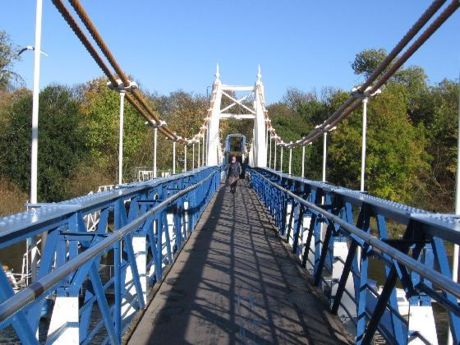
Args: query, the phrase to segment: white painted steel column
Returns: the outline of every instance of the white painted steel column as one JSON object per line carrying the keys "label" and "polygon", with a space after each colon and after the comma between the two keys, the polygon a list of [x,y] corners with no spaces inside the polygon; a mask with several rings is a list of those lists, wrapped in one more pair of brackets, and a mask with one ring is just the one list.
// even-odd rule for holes
{"label": "white painted steel column", "polygon": [[361,166],[361,172],[360,191],[364,193],[365,183],[365,178],[366,156],[367,134],[367,109],[368,99],[367,97],[362,100],[363,105],[362,122],[362,145]]}
{"label": "white painted steel column", "polygon": [[78,296],[74,297],[58,296],[55,299],[48,331],[48,339],[47,343],[53,344],[72,345],[76,345],[80,344],[79,331],[79,300]]}
{"label": "white painted steel column", "polygon": [[154,144],[153,146],[154,150],[153,159],[153,177],[156,178],[157,176],[157,142],[158,132],[158,128],[155,127],[154,130],[153,136],[154,136],[153,140]]}
{"label": "white painted steel column", "polygon": [[[268,158],[268,154],[267,150],[269,145],[268,140],[269,142],[269,129],[267,123],[268,125],[268,120],[266,120],[265,123],[266,124],[265,127],[266,131],[265,132],[265,144],[266,151],[265,153],[266,157],[265,159],[267,163]],[[268,164],[265,165],[268,166]]]}
{"label": "white painted steel column", "polygon": [[195,169],[195,143],[192,143],[192,170]]}
{"label": "white painted steel column", "polygon": [[255,100],[254,107],[256,113],[254,123],[254,142],[255,144],[253,148],[255,154],[254,158],[254,166],[259,167],[265,168],[267,165],[267,149],[265,136],[266,134],[266,127],[264,107],[264,88],[261,79],[261,72],[259,68],[255,90]]}
{"label": "white painted steel column", "polygon": [[184,172],[187,172],[187,145],[184,145]]}
{"label": "white painted steel column", "polygon": [[278,146],[275,140],[274,149],[274,167],[273,167],[276,172],[277,169],[277,146]]}
{"label": "white painted steel column", "polygon": [[[42,17],[43,0],[37,0],[36,3],[35,39],[34,52],[34,68],[33,91],[32,117],[31,140],[31,160],[30,193],[30,204],[37,204],[38,176],[38,136],[39,114],[40,72],[41,46]],[[32,238],[28,238],[26,242],[26,252],[31,254],[30,258],[31,262],[31,277],[34,282],[37,272],[38,250],[36,243],[36,237]],[[46,238],[46,232],[42,236],[42,247]],[[30,261],[28,257],[26,261]]]}
{"label": "white painted steel column", "polygon": [[41,44],[42,16],[43,0],[37,0],[36,5],[35,39],[34,54],[34,69],[33,92],[32,119],[32,130],[31,153],[31,175],[30,198],[30,202],[33,204],[37,203],[38,168],[38,133],[39,111],[40,74]]}
{"label": "white painted steel column", "polygon": [[[205,130],[204,132],[204,136],[203,138],[204,142],[204,146],[202,146],[207,148],[208,146],[207,138],[207,134],[208,130]],[[207,162],[204,164],[209,165],[207,164],[208,156],[208,151],[206,148],[203,152],[204,158],[204,162]]]}
{"label": "white painted steel column", "polygon": [[283,145],[281,145],[280,160],[280,171],[282,174],[283,170]]}
{"label": "white painted steel column", "polygon": [[305,145],[303,145],[302,148],[302,156],[301,173],[301,177],[304,178],[305,178]]}
{"label": "white painted steel column", "polygon": [[289,175],[292,175],[292,147],[290,147],[289,150],[289,167],[288,171]]}
{"label": "white painted steel column", "polygon": [[200,154],[200,139],[198,139],[198,145],[197,160],[197,167],[201,167]]}
{"label": "white painted steel column", "polygon": [[[458,116],[457,153],[457,169],[456,174],[455,207],[455,214],[460,216],[460,91],[459,94]],[[452,274],[452,278],[454,282],[458,282],[459,255],[460,254],[459,245],[454,243],[453,253]],[[448,344],[451,345],[453,344],[453,339],[452,334],[449,326],[448,339]]]}
{"label": "white painted steel column", "polygon": [[176,172],[176,141],[173,141],[173,149],[172,166],[172,174],[174,175]]}
{"label": "white painted steel column", "polygon": [[202,165],[207,165],[207,163],[205,159],[206,143],[205,145],[206,140],[206,136],[204,131],[203,135],[202,154]]}
{"label": "white painted steel column", "polygon": [[118,183],[119,185],[123,183],[123,146],[124,124],[124,101],[125,93],[124,89],[119,91],[120,97],[120,102],[119,123],[119,146],[118,167]]}
{"label": "white painted steel column", "polygon": [[327,132],[324,132],[323,135],[323,155],[322,174],[322,181],[325,182],[326,182],[326,172],[327,154]]}
{"label": "white painted steel column", "polygon": [[271,168],[272,160],[272,138],[270,134],[269,141],[269,155],[268,168]]}
{"label": "white painted steel column", "polygon": [[[147,278],[146,274],[147,264],[147,243],[145,235],[132,236],[132,244],[141,287],[142,291],[142,297],[145,303],[146,299],[147,285]],[[125,283],[126,294],[122,301],[121,312],[122,316],[122,320],[128,319],[131,315],[137,311],[136,306],[138,297],[134,282],[131,266],[128,266],[126,270],[125,280],[124,285]]]}
{"label": "white painted steel column", "polygon": [[220,145],[219,134],[220,115],[221,111],[220,111],[222,95],[222,84],[220,80],[220,74],[219,67],[217,64],[216,69],[215,80],[213,84],[212,91],[211,104],[212,108],[208,126],[207,138],[208,146],[207,148],[203,147],[203,149],[208,149],[207,160],[207,164],[211,166],[219,164],[218,155],[218,150]]}

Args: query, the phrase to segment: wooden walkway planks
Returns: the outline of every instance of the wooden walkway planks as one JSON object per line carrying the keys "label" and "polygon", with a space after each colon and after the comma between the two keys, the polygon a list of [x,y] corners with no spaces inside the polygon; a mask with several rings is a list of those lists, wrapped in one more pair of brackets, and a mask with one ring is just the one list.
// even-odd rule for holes
{"label": "wooden walkway planks", "polygon": [[235,195],[223,187],[208,207],[194,232],[131,336],[128,344],[345,344],[350,342],[337,318],[329,313],[324,303],[317,298],[317,293],[300,274],[297,264],[277,237],[267,214],[254,192],[242,182]]}

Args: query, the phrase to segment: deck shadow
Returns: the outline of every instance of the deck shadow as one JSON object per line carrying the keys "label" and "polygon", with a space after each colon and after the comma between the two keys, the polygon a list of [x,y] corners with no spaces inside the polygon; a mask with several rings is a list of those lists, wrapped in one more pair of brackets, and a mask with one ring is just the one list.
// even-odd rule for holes
{"label": "deck shadow", "polygon": [[347,338],[342,328],[337,327],[338,320],[327,311],[327,307],[312,292],[311,288],[300,274],[295,262],[277,237],[268,215],[255,194],[246,184],[242,183],[235,194],[230,193],[225,187],[221,188],[205,212],[197,227],[169,273],[164,283],[151,303],[130,339],[130,344],[341,344],[347,343]]}

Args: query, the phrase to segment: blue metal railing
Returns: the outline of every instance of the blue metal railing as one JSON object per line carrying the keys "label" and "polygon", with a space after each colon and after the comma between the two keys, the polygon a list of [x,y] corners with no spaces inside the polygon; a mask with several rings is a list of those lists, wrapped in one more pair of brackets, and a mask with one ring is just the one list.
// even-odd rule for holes
{"label": "blue metal railing", "polygon": [[[4,271],[0,269],[0,330],[12,325],[22,344],[39,344],[36,335],[39,328],[40,312],[47,298],[77,297],[79,301],[79,343],[90,343],[95,335],[104,327],[107,340],[113,344],[119,344],[124,330],[131,319],[122,316],[122,302],[126,300],[137,309],[145,307],[146,283],[152,285],[163,279],[166,267],[171,265],[197,223],[202,212],[220,184],[222,167],[209,167],[170,177],[120,186],[113,190],[94,194],[58,203],[44,204],[32,210],[0,219],[0,249],[13,245],[31,237],[47,233],[47,238],[35,281],[26,288],[14,294]],[[103,283],[100,274],[103,260],[113,262],[113,276]],[[96,212],[100,216],[95,231],[90,232],[86,227],[84,217]],[[94,327],[90,327],[93,310],[97,304],[101,317]],[[140,252],[132,243],[137,237],[146,242]],[[138,267],[137,255],[143,255],[147,263],[146,267]],[[107,297],[110,289],[114,293],[113,300]],[[128,269],[133,279],[127,284]],[[58,334],[48,335],[48,340]]]}
{"label": "blue metal railing", "polygon": [[[460,298],[460,284],[453,282],[445,244],[460,244],[460,222],[456,216],[432,213],[325,183],[303,179],[267,169],[251,169],[250,174],[253,187],[273,217],[280,235],[291,243],[293,252],[298,256],[305,268],[310,260],[314,284],[325,287],[331,304],[331,311],[336,314],[340,308],[347,308],[344,315],[354,316],[356,344],[370,344],[377,330],[391,344],[407,344],[410,338],[416,337],[426,344],[427,340],[420,332],[410,332],[409,323],[398,308],[396,286],[401,286],[411,306],[430,306],[433,299],[447,311],[450,329],[455,343],[460,343],[460,308],[457,302]],[[369,269],[370,260],[383,262],[384,278],[381,291],[370,284]],[[397,238],[389,238],[387,227],[390,222],[405,228],[404,234]],[[334,245],[344,241],[347,249],[346,259],[334,258]],[[334,262],[341,263],[338,279],[331,279]],[[354,302],[352,306],[343,304],[345,296]],[[352,285],[352,291],[347,290],[347,285]]]}

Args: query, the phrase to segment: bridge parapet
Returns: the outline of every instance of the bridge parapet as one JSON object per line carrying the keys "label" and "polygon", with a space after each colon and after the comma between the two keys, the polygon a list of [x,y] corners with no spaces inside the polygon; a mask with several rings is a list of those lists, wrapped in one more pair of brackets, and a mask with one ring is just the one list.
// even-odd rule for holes
{"label": "bridge parapet", "polygon": [[[112,344],[119,344],[124,330],[133,318],[135,312],[145,306],[147,294],[152,286],[163,279],[165,270],[171,265],[195,226],[202,212],[221,182],[221,167],[208,167],[169,177],[118,186],[112,190],[92,194],[58,203],[33,205],[29,211],[0,219],[0,248],[4,248],[47,232],[47,240],[40,260],[36,281],[15,294],[4,271],[0,269],[0,330],[12,325],[22,344],[38,344],[39,322],[43,312],[51,317],[48,334],[45,338],[46,342],[71,344],[88,343],[101,331]],[[86,227],[85,216],[98,215],[98,223],[91,229]],[[113,274],[106,277],[100,275],[108,263]],[[95,306],[99,309],[100,318],[94,321]],[[45,311],[51,300],[54,304],[54,308]]]}
{"label": "bridge parapet", "polygon": [[[452,273],[449,266],[446,245],[460,243],[459,220],[455,215],[433,213],[326,183],[299,178],[267,169],[250,169],[253,187],[273,217],[281,235],[292,247],[293,252],[312,275],[314,283],[321,287],[329,301],[332,312],[337,313],[356,334],[356,344],[369,344],[377,331],[390,343],[405,344],[410,342],[438,344],[434,316],[431,306],[433,300],[445,309],[455,343],[460,342],[460,310],[457,301],[460,297],[460,285],[452,280]],[[390,227],[403,230],[401,235],[393,236],[388,232]],[[381,272],[376,272],[369,267],[380,267]]]}

